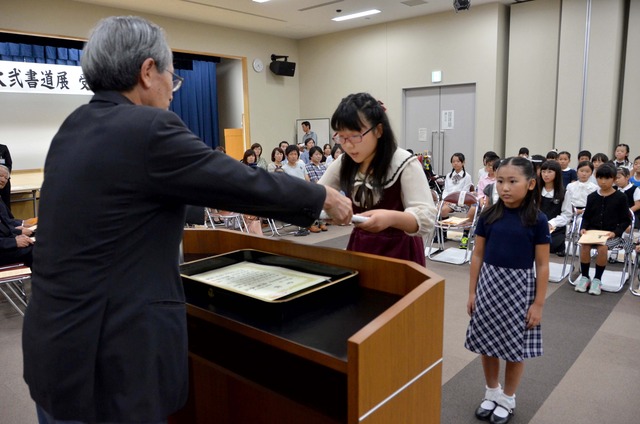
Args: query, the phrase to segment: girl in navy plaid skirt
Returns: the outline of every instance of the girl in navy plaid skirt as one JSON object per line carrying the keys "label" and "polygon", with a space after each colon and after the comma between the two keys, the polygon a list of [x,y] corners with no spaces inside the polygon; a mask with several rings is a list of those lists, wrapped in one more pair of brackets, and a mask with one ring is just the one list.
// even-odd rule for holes
{"label": "girl in navy plaid skirt", "polygon": [[[536,174],[532,163],[525,158],[513,157],[501,162],[496,172],[496,188],[500,197],[497,202],[481,214],[476,231],[476,241],[471,263],[469,294],[467,310],[471,318],[464,347],[481,355],[486,383],[485,397],[476,411],[476,416],[495,424],[507,423],[512,417],[515,407],[515,394],[524,370],[524,359],[542,355],[542,339],[540,325],[549,275],[549,248],[550,238],[547,218],[539,209],[539,189],[536,184]],[[500,358],[506,361],[504,391],[500,383]]]}

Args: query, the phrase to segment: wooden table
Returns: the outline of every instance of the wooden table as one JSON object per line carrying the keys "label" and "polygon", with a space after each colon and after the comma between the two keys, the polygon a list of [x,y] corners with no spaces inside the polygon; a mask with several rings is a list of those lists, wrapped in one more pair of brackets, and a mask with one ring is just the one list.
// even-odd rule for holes
{"label": "wooden table", "polygon": [[[43,169],[33,169],[29,170],[17,170],[11,173],[11,193],[12,213],[17,217],[25,219],[30,217],[37,216],[39,192],[44,178]],[[32,211],[19,204],[23,202],[31,202],[32,206]]]}

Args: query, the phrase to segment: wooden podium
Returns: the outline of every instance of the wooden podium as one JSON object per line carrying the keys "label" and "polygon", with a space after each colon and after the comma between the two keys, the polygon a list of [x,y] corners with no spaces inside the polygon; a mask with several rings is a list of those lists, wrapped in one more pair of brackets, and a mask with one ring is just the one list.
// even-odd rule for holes
{"label": "wooden podium", "polygon": [[372,424],[407,423],[440,423],[444,297],[444,282],[443,278],[413,263],[371,255],[297,244],[286,241],[261,238],[224,230],[187,230],[184,235],[183,248],[186,261],[243,249],[253,249],[353,269],[359,272],[358,288],[366,294],[352,305],[347,302],[323,314],[323,308],[288,324],[248,322],[241,316],[229,316],[200,304],[188,304],[190,387],[189,399],[184,408],[169,419],[172,424],[232,423],[237,424],[296,424],[355,423]]}

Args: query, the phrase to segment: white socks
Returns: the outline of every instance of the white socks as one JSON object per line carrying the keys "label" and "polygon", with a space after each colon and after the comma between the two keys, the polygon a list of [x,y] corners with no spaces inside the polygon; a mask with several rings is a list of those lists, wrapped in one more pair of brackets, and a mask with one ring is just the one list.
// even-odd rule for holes
{"label": "white socks", "polygon": [[484,398],[485,400],[481,403],[480,407],[487,410],[493,410],[497,402],[500,398],[502,394],[502,388],[500,384],[495,388],[490,388],[486,386],[485,396]]}
{"label": "white socks", "polygon": [[509,414],[509,410],[515,409],[516,405],[515,394],[512,396],[508,396],[503,393],[502,392],[499,398],[496,402],[499,406],[492,412],[497,416],[501,418],[506,418]]}

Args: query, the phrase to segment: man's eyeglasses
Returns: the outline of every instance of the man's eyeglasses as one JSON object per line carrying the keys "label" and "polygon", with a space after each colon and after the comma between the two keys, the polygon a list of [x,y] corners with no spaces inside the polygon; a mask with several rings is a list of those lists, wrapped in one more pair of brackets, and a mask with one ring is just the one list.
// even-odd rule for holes
{"label": "man's eyeglasses", "polygon": [[341,144],[346,143],[344,142],[349,141],[353,144],[357,144],[361,142],[362,142],[363,137],[367,134],[373,129],[376,127],[372,126],[371,128],[360,134],[353,135],[345,137],[341,136],[337,134],[332,137],[332,138],[336,143]]}
{"label": "man's eyeglasses", "polygon": [[167,73],[168,71],[172,76],[173,77],[172,82],[173,86],[172,91],[175,92],[179,90],[181,86],[184,81],[184,78],[172,72],[167,69]]}

